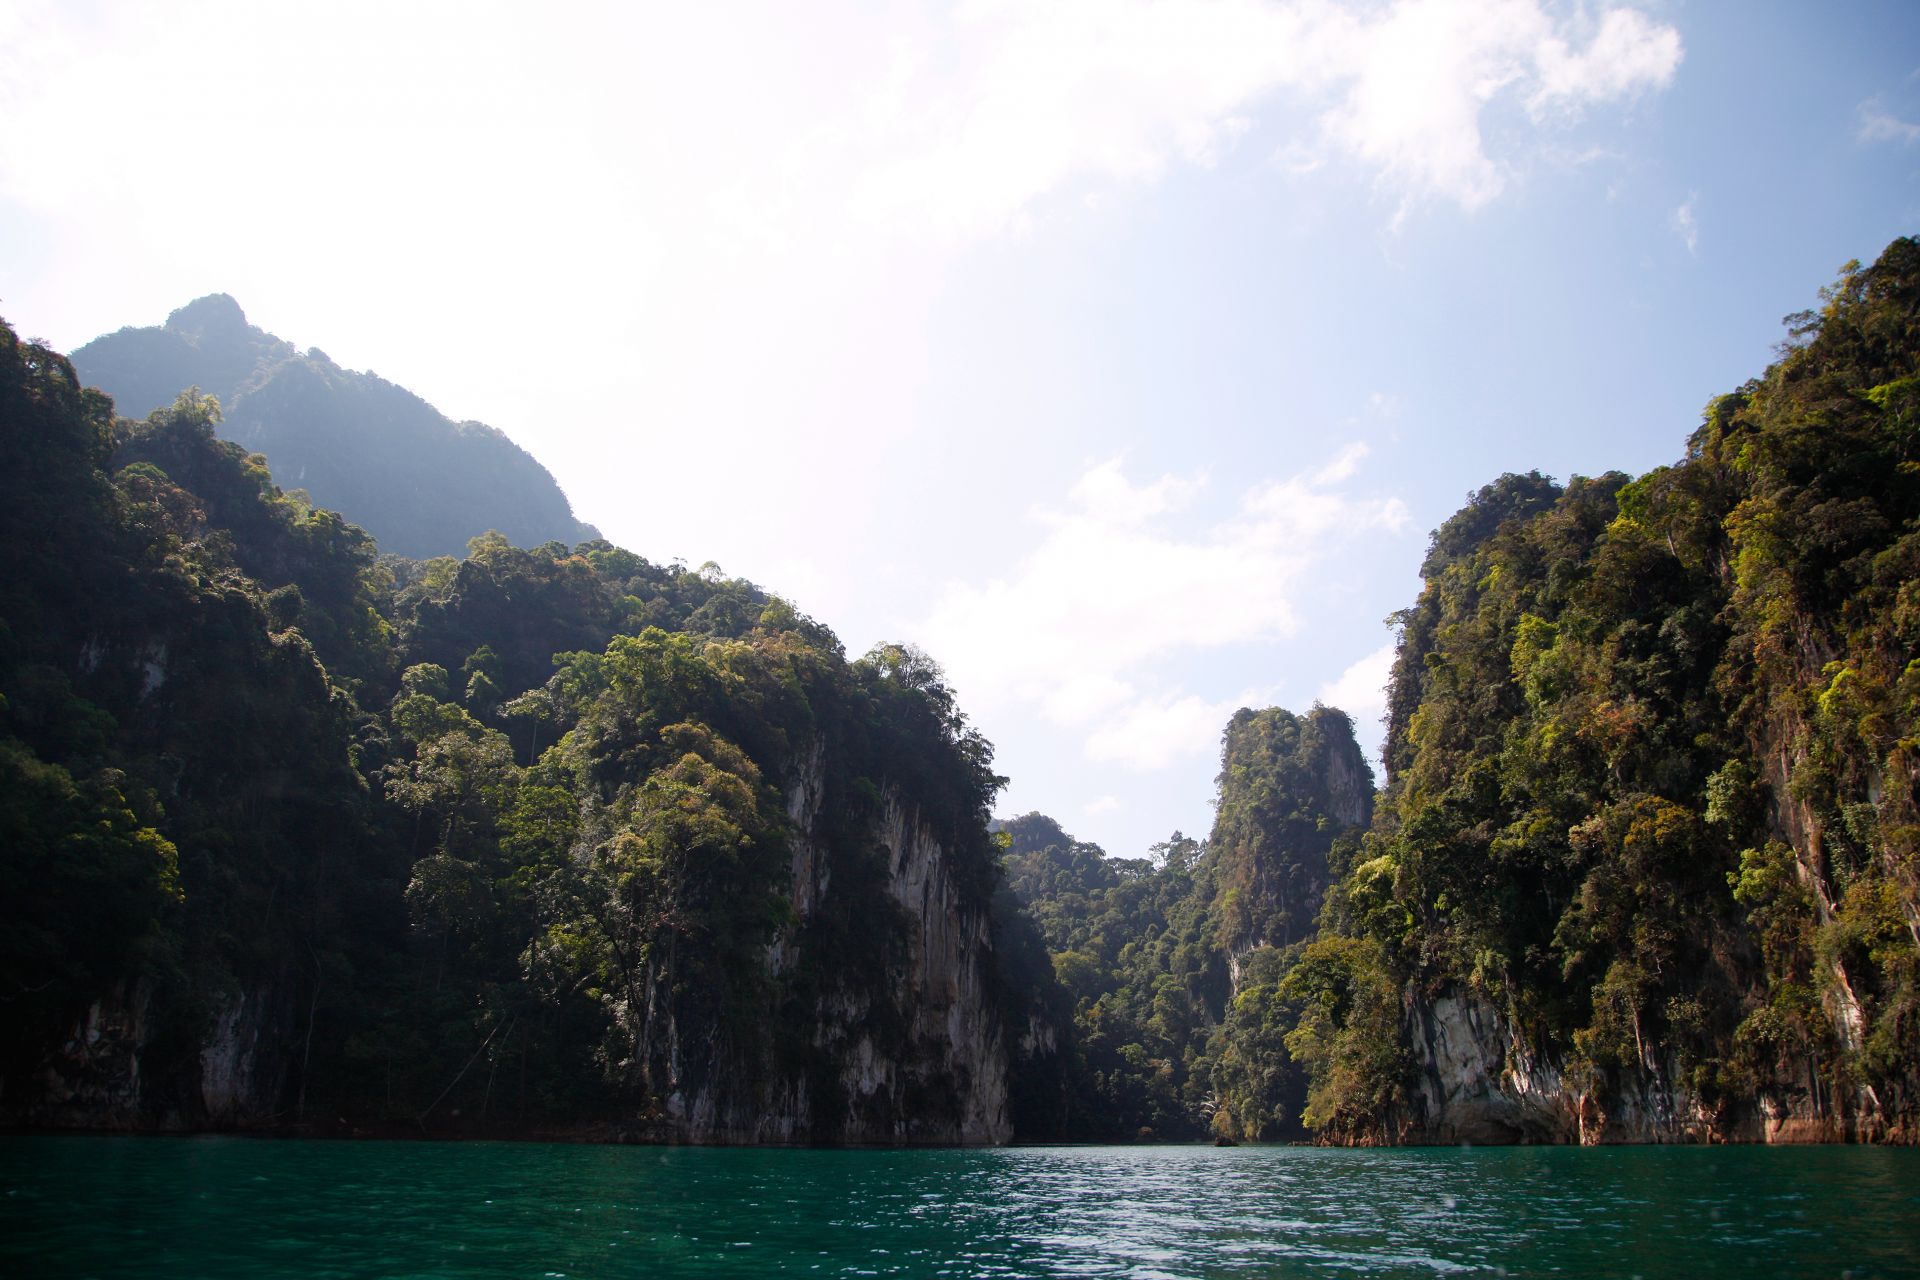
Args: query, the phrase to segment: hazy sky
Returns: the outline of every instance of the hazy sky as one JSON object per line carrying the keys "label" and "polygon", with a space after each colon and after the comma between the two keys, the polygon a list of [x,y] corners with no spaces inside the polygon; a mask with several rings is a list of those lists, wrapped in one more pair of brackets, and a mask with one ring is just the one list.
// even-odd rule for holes
{"label": "hazy sky", "polygon": [[1810,305],[1841,264],[1920,227],[1920,7],[1905,3],[1256,2],[960,4],[33,4],[0,0],[0,315],[64,349],[218,290],[238,297],[254,323],[503,429],[550,466],[583,518],[652,560],[718,561],[834,626],[854,654],[885,638],[917,641],[940,661],[1013,782],[1003,812],[1040,808],[1119,854],[1208,824],[1220,729],[1237,705],[1335,703],[1375,742],[1393,611],[1411,602],[1428,531],[1502,470],[1639,471],[1677,457],[1705,401],[1764,368],[1784,313]]}

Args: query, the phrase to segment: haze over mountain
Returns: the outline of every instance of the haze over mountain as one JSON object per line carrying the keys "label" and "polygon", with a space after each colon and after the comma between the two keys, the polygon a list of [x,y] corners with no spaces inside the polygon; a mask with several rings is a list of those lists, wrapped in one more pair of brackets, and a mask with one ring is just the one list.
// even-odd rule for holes
{"label": "haze over mountain", "polygon": [[217,397],[223,410],[219,434],[267,456],[277,478],[373,534],[382,550],[416,558],[463,553],[469,539],[495,529],[518,547],[556,541],[569,545],[599,536],[597,530],[576,520],[565,495],[543,465],[501,432],[478,421],[454,422],[411,392],[372,373],[343,369],[317,347],[301,352],[292,343],[248,323],[239,303],[226,294],[210,294],[172,312],[163,326],[127,327],[89,342],[71,355],[82,380],[111,394],[120,413],[137,418],[170,404],[192,386]]}

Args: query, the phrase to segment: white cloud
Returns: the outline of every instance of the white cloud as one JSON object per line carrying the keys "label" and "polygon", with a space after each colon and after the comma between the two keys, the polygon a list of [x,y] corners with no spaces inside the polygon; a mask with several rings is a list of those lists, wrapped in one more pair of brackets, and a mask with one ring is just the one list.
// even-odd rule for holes
{"label": "white cloud", "polygon": [[851,124],[816,134],[815,158],[846,167],[855,215],[871,225],[929,230],[952,238],[1023,227],[1041,199],[1069,183],[1153,181],[1177,164],[1211,167],[1266,118],[1295,134],[1275,151],[1283,168],[1300,175],[1321,167],[1329,154],[1360,162],[1406,203],[1436,197],[1474,208],[1500,194],[1504,165],[1484,148],[1480,117],[1504,95],[1524,104],[1539,125],[1670,83],[1683,54],[1679,33],[1631,8],[1609,8],[1597,21],[1554,17],[1539,0],[1403,0],[1385,8],[1361,9],[1315,0],[1219,0],[1169,5],[1146,0],[1072,0],[1042,5],[976,0],[895,45],[887,73]]}
{"label": "white cloud", "polygon": [[1205,486],[1205,476],[1184,477],[1164,476],[1148,486],[1132,486],[1121,472],[1122,459],[1114,459],[1089,471],[1070,491],[1069,498],[1093,519],[1118,526],[1136,526],[1154,517],[1181,509]]}
{"label": "white cloud", "polygon": [[1106,669],[1077,670],[1068,668],[1058,672],[1056,684],[1041,696],[1041,704],[1049,719],[1060,724],[1083,724],[1114,708],[1127,704],[1136,697],[1135,685]]}
{"label": "white cloud", "polygon": [[1575,22],[1558,22],[1535,0],[1401,0],[1369,22],[1341,12],[1327,20],[1328,76],[1351,86],[1322,119],[1323,133],[1341,150],[1374,168],[1383,182],[1402,196],[1401,218],[1421,199],[1438,196],[1472,210],[1499,196],[1507,181],[1501,165],[1483,146],[1480,118],[1490,105],[1507,93],[1520,97],[1538,122],[1552,115],[1576,116],[1588,105],[1619,99],[1670,84],[1682,55],[1679,33],[1628,9],[1609,9],[1583,50],[1568,43]]}
{"label": "white cloud", "polygon": [[1180,758],[1217,753],[1225,724],[1235,710],[1245,705],[1266,703],[1270,699],[1257,691],[1226,700],[1211,700],[1175,691],[1152,696],[1132,703],[1115,716],[1099,724],[1086,738],[1086,756],[1096,763],[1114,764],[1139,772],[1159,771]]}
{"label": "white cloud", "polygon": [[[1554,0],[1410,0],[1348,8],[1323,0],[1070,0],[1040,5],[970,0],[955,7],[582,5],[555,16],[498,0],[434,7],[342,0],[325,11],[273,0],[186,0],[168,5],[0,9],[0,201],[49,240],[8,289],[13,318],[70,346],[123,323],[157,320],[192,295],[225,288],[266,328],[396,375],[455,417],[484,417],[535,448],[587,518],[656,556],[709,557],[796,591],[826,615],[854,586],[813,569],[822,548],[872,542],[859,493],[878,486],[898,441],[925,419],[923,377],[939,359],[929,324],[965,241],[997,235],[1131,185],[1295,141],[1294,169],[1358,169],[1392,199],[1484,204],[1540,144],[1524,132],[1484,145],[1482,113],[1552,101],[1532,131],[1544,139],[1555,115],[1667,83],[1679,41],[1667,26],[1565,16]],[[1042,634],[1105,627],[1114,662],[1034,694],[1056,720],[1083,725],[1158,693],[1136,670],[1146,656],[1192,648],[1186,631],[1202,616],[1219,646],[1285,634],[1305,542],[1335,536],[1354,511],[1338,490],[1359,456],[1226,498],[1235,518],[1191,537],[1170,533],[1208,481],[1197,474],[1131,483],[1118,463],[1088,474],[1029,566],[953,596],[990,616],[1034,617]],[[724,519],[699,487],[665,487],[635,502],[631,468],[606,465],[610,429],[644,439],[654,474],[694,474],[719,438],[756,464],[735,474]],[[811,544],[789,552],[791,477],[819,463],[821,434],[792,424],[831,424],[835,491],[809,512]],[[565,380],[541,360],[476,360],[511,331],[573,354]],[[956,652],[993,653],[967,638],[983,623],[936,612]],[[1032,687],[1025,667],[988,656],[981,684]],[[1034,583],[1074,581],[1057,607]],[[197,69],[156,87],[155,68]]]}
{"label": "white cloud", "polygon": [[1377,783],[1385,783],[1386,697],[1396,650],[1395,643],[1391,642],[1351,663],[1335,680],[1321,686],[1317,696],[1318,701],[1346,712],[1352,721],[1357,741],[1372,761]]}
{"label": "white cloud", "polygon": [[1859,105],[1860,122],[1856,133],[1860,141],[1868,143],[1889,142],[1901,145],[1911,145],[1920,141],[1920,123],[1909,122],[1891,113],[1884,105],[1882,99],[1877,96]]}
{"label": "white cloud", "polygon": [[1377,758],[1384,733],[1382,721],[1386,708],[1386,691],[1396,650],[1394,643],[1390,642],[1351,664],[1334,680],[1322,686],[1317,696],[1322,703],[1345,711],[1353,720],[1359,741]]}
{"label": "white cloud", "polygon": [[1333,460],[1313,474],[1310,483],[1315,486],[1323,486],[1337,483],[1351,478],[1370,451],[1365,442],[1355,442],[1343,447]]}
{"label": "white cloud", "polygon": [[1052,723],[1081,732],[1089,757],[1145,770],[1216,749],[1220,727],[1232,710],[1265,695],[1253,690],[1228,699],[1191,693],[1168,673],[1201,653],[1288,637],[1298,628],[1296,605],[1307,574],[1341,544],[1370,531],[1405,529],[1408,514],[1399,499],[1355,494],[1344,487],[1357,473],[1367,450],[1357,444],[1293,477],[1256,483],[1243,492],[1227,517],[1196,528],[1175,519],[1208,482],[1202,477],[1164,476],[1143,484],[1129,480],[1117,459],[1094,467],[1070,488],[1068,509],[1034,513],[1043,535],[1004,575],[981,583],[951,582],[913,635],[942,662],[968,707],[991,716],[997,709],[1035,707]]}
{"label": "white cloud", "polygon": [[1405,410],[1405,403],[1402,397],[1393,393],[1377,390],[1369,394],[1366,404],[1368,413],[1377,419],[1390,421],[1399,418]]}
{"label": "white cloud", "polygon": [[1105,814],[1120,811],[1123,807],[1122,802],[1115,796],[1109,794],[1099,796],[1083,806],[1083,811],[1087,816],[1095,817]]}
{"label": "white cloud", "polygon": [[[1549,0],[1410,0],[1353,8],[1322,0],[1070,0],[873,9],[836,0],[805,6],[578,6],[556,18],[499,1],[424,7],[341,0],[317,23],[311,7],[267,0],[202,0],[170,6],[55,6],[26,20],[0,7],[0,197],[44,223],[64,253],[44,330],[72,342],[220,286],[260,312],[254,319],[321,336],[346,329],[432,396],[441,384],[471,392],[454,416],[541,403],[512,371],[441,356],[421,334],[467,327],[450,345],[466,351],[496,313],[544,329],[587,314],[632,361],[659,418],[754,421],[831,412],[832,403],[794,405],[782,388],[861,349],[863,323],[891,348],[909,347],[954,245],[1027,227],[1048,212],[1183,168],[1216,165],[1250,139],[1297,171],[1356,165],[1405,211],[1428,199],[1479,207],[1547,145],[1556,118],[1671,82],[1680,36],[1629,6],[1563,13]],[[896,349],[860,369],[896,405],[911,397],[920,352]],[[1525,108],[1534,128],[1485,145],[1482,116],[1503,102]],[[744,346],[773,365],[750,386],[731,376]],[[876,321],[869,299],[883,291],[908,315]],[[138,290],[142,313],[88,301]],[[156,92],[154,67],[220,69],[172,77]],[[259,307],[268,292],[286,301],[284,318]],[[367,308],[372,288],[398,305]]]}
{"label": "white cloud", "polygon": [[1669,84],[1682,58],[1682,44],[1676,29],[1655,24],[1643,14],[1633,9],[1614,9],[1605,13],[1591,42],[1583,51],[1572,51],[1557,34],[1542,38],[1536,53],[1540,83],[1528,103],[1537,112],[1557,107],[1578,108],[1586,104],[1628,98],[1644,89]]}
{"label": "white cloud", "polygon": [[1690,254],[1697,252],[1698,238],[1698,226],[1695,206],[1698,194],[1692,196],[1675,210],[1673,216],[1673,225],[1675,230],[1685,244]]}

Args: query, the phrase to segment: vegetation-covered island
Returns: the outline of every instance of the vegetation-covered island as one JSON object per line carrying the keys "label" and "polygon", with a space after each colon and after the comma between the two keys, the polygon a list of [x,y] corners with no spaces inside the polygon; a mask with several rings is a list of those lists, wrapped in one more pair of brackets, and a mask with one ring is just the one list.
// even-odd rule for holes
{"label": "vegetation-covered island", "polygon": [[[409,393],[263,334],[218,295],[65,356],[0,331],[0,1121],[11,1127],[522,1135],[703,1142],[995,1143],[1018,1139],[1314,1140],[1337,1143],[1916,1140],[1920,1107],[1920,243],[1901,239],[1794,319],[1777,364],[1711,404],[1677,462],[1639,477],[1500,476],[1432,534],[1419,595],[1399,615],[1382,788],[1340,710],[1240,710],[1225,727],[1213,830],[1112,859],[1039,813],[993,822],[994,758],[926,654],[892,645],[851,660],[828,629],[744,580],[650,562],[579,527],[551,476],[494,431],[450,424]],[[411,466],[457,477],[422,498]]]}

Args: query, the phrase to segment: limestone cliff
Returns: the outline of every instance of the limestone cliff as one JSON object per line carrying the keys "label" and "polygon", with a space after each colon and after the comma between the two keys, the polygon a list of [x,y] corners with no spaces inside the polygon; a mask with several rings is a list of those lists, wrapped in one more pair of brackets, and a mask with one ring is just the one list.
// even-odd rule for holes
{"label": "limestone cliff", "polygon": [[1435,531],[1415,604],[1399,613],[1383,811],[1345,888],[1356,986],[1402,993],[1338,1027],[1319,1081],[1324,1111],[1362,1138],[1599,1141],[1920,1140],[1920,734],[1920,495],[1914,455],[1920,391],[1920,241],[1900,239],[1871,267],[1849,264],[1764,373],[1710,402],[1677,461],[1637,477],[1503,475]]}
{"label": "limestone cliff", "polygon": [[[1869,1078],[1837,1076],[1819,1048],[1834,1056],[1859,1054],[1867,1044],[1866,1017],[1840,950],[1818,956],[1808,976],[1817,984],[1812,1047],[1754,1052],[1745,1089],[1727,1089],[1723,1073],[1704,1072],[1669,1038],[1647,1038],[1634,1062],[1604,1067],[1535,1043],[1491,1002],[1454,982],[1435,995],[1409,992],[1404,1035],[1416,1069],[1407,1107],[1389,1113],[1371,1137],[1377,1140],[1449,1143],[1619,1143],[1916,1141],[1910,1115],[1888,1106]],[[1780,851],[1814,928],[1833,929],[1839,896],[1826,850],[1828,821],[1792,784],[1807,760],[1810,726],[1789,711],[1759,725],[1750,742],[1757,783],[1747,797],[1769,847]],[[1759,954],[1739,936],[1720,940],[1711,984],[1744,1016],[1765,1008],[1765,979]],[[1886,803],[1885,789],[1854,798],[1869,807]],[[1812,685],[1816,676],[1803,670],[1801,683]],[[1814,653],[1807,665],[1819,666],[1825,657]]]}
{"label": "limestone cliff", "polygon": [[[329,394],[327,421],[397,441],[426,408],[400,391],[252,330],[230,299],[213,298],[177,314],[164,335],[123,335],[96,348],[170,398],[175,357],[198,359],[195,381],[235,393],[226,423],[203,395],[130,422],[57,354],[0,332],[0,721],[0,1125],[619,1137],[721,1142],[999,1142],[1010,1136],[1009,1045],[1026,1062],[1053,1044],[995,955],[992,747],[967,721],[931,658],[887,644],[851,662],[830,630],[740,578],[653,563],[602,541],[517,548],[503,535],[478,538],[464,563],[385,568],[363,532],[277,486],[258,458],[214,433],[250,404],[286,426],[304,389]],[[365,468],[419,487],[378,450],[314,431],[314,468]],[[513,470],[498,448],[469,456],[486,488],[514,490]],[[501,507],[455,500],[461,518]]]}
{"label": "limestone cliff", "polygon": [[[660,1107],[643,1122],[619,1127],[623,1135],[699,1143],[999,1144],[1010,1140],[1007,1037],[995,982],[989,912],[961,894],[949,855],[908,800],[889,790],[866,848],[834,842],[824,835],[825,752],[816,745],[785,792],[791,825],[789,899],[794,919],[769,948],[765,962],[776,983],[805,966],[808,928],[823,917],[836,895],[860,895],[861,927],[887,936],[885,973],[846,973],[807,1000],[803,1043],[772,1044],[720,1030],[721,1041],[690,1045],[681,1018],[667,1006],[643,1051],[659,1062]],[[865,879],[879,861],[878,886]]]}
{"label": "limestone cliff", "polygon": [[182,1056],[172,1028],[156,1025],[152,988],[142,980],[120,984],[87,1007],[59,1044],[46,1053],[28,1088],[0,1101],[0,1120],[15,1126],[111,1131],[249,1129],[295,1118],[283,1109],[294,1042],[293,1011],[281,991],[269,985],[253,986],[218,999],[198,1037]]}
{"label": "limestone cliff", "polygon": [[1868,1091],[1837,1097],[1809,1059],[1792,1065],[1749,1098],[1710,1100],[1694,1087],[1677,1055],[1668,1051],[1634,1069],[1601,1074],[1588,1067],[1569,1067],[1559,1056],[1531,1048],[1502,1014],[1484,999],[1452,990],[1440,996],[1409,1001],[1405,1028],[1417,1068],[1408,1107],[1389,1116],[1366,1140],[1396,1143],[1541,1144],[1911,1141],[1914,1136],[1886,1117]]}
{"label": "limestone cliff", "polygon": [[[864,927],[887,936],[888,961],[882,973],[852,973],[811,1000],[803,1044],[752,1035],[756,1028],[700,1026],[680,1016],[665,991],[644,1052],[658,1063],[658,1096],[640,1119],[570,1131],[581,1136],[706,1144],[1001,1144],[1012,1137],[1008,1092],[1009,1054],[986,909],[964,900],[947,853],[908,801],[889,793],[868,849],[836,845],[822,835],[823,753],[815,749],[788,790],[792,922],[768,949],[765,964],[775,983],[801,966],[809,929],[835,896],[863,893],[858,862],[878,860],[880,897],[861,900]],[[295,1123],[299,1015],[289,990],[269,985],[246,988],[217,1001],[197,1033],[191,1078],[155,1082],[156,1064],[179,1063],[178,1046],[158,1045],[146,986],[132,983],[94,1002],[42,1066],[33,1096],[3,1100],[8,1123],[58,1128],[194,1130],[268,1128]],[[1051,1049],[1055,1028],[1037,1023],[1019,1028],[1028,1053]]]}

